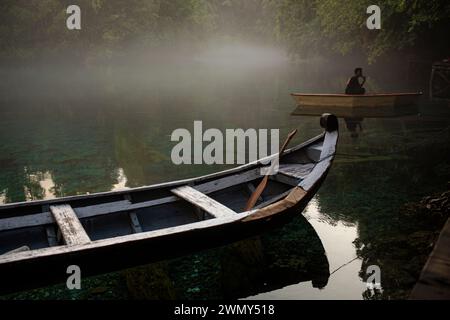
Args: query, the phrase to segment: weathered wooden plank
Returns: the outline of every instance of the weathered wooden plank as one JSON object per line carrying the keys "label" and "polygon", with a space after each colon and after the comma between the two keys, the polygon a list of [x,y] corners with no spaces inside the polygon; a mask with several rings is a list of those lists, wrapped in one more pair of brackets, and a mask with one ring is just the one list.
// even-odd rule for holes
{"label": "weathered wooden plank", "polygon": [[56,231],[55,232],[55,227],[52,225],[47,225],[46,227],[46,231],[47,239],[49,246],[57,246],[59,241],[58,240],[58,235]]}
{"label": "weathered wooden plank", "polygon": [[[132,228],[134,233],[139,233],[143,231],[142,227],[135,211],[131,211],[130,213],[129,211],[130,224]],[[132,198],[130,194],[124,194],[124,198],[129,201],[132,202]]]}
{"label": "weathered wooden plank", "polygon": [[26,251],[30,251],[30,248],[27,246],[22,246],[20,247],[15,249],[7,252],[5,253],[2,254],[5,255],[13,254]]}
{"label": "weathered wooden plank", "polygon": [[128,210],[128,209],[131,204],[130,200],[124,200],[120,201],[116,201],[114,202],[95,205],[76,208],[73,208],[77,215],[80,219],[94,216],[104,214],[111,213],[113,209],[115,212],[124,211]]}
{"label": "weathered wooden plank", "polygon": [[217,218],[223,217],[236,214],[236,212],[218,202],[195,189],[189,186],[185,186],[170,190],[179,197],[206,211],[207,212]]}
{"label": "weathered wooden plank", "polygon": [[136,212],[130,212],[129,214],[131,225],[132,228],[134,233],[138,233],[143,231],[142,227],[136,214]]}
{"label": "weathered wooden plank", "polygon": [[64,204],[62,205],[54,205],[50,206],[50,210],[62,234],[64,240],[67,245],[75,245],[89,243],[90,239],[80,222],[77,216],[70,205]]}
{"label": "weathered wooden plank", "polygon": [[415,286],[410,296],[410,299],[419,300],[429,299],[432,300],[450,300],[450,250],[449,252],[450,244],[450,219],[448,219],[430,256],[422,271],[419,281]]}
{"label": "weathered wooden plank", "polygon": [[276,174],[278,175],[273,175],[269,176],[269,179],[275,181],[292,186],[297,186],[300,181],[300,179],[296,178],[281,174]]}
{"label": "weathered wooden plank", "polygon": [[292,177],[299,179],[303,179],[308,176],[308,175],[313,169],[315,165],[315,163],[311,163],[307,164],[281,164],[279,167],[278,172],[282,174],[287,176]]}
{"label": "weathered wooden plank", "polygon": [[301,179],[305,179],[313,169],[316,163],[310,163],[308,164],[281,164],[278,169],[278,174],[270,176],[270,179],[276,181],[292,186],[297,186]]}
{"label": "weathered wooden plank", "polygon": [[[27,227],[31,227],[41,225],[50,224],[54,223],[52,215],[50,211],[45,211],[42,213],[34,214],[22,216],[0,219],[0,231],[20,228]],[[130,205],[130,203],[127,199],[122,201],[117,201],[109,203],[76,208],[73,208],[79,218],[79,219],[99,215],[106,214],[114,212],[126,211]]]}
{"label": "weathered wooden plank", "polygon": [[[59,242],[57,232],[54,225],[52,224],[50,224],[45,227],[46,231],[47,239],[49,246],[57,246]],[[50,210],[48,204],[46,204],[42,206],[42,210],[43,212],[47,212]]]}
{"label": "weathered wooden plank", "polygon": [[34,214],[30,215],[6,218],[0,220],[0,231],[7,230],[17,229],[18,228],[34,226],[46,224],[50,224],[54,222],[52,218],[51,213],[45,212],[46,213]]}
{"label": "weathered wooden plank", "polygon": [[245,183],[257,179],[261,177],[260,172],[260,168],[255,169],[243,172],[220,179],[200,184],[196,186],[196,189],[201,192],[206,194],[210,193],[240,184]]}

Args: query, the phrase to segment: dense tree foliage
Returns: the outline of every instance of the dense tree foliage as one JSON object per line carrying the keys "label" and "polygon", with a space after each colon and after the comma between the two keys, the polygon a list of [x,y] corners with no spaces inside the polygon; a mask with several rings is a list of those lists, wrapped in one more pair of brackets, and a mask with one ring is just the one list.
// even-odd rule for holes
{"label": "dense tree foliage", "polygon": [[2,38],[1,51],[4,56],[33,57],[43,53],[58,53],[70,51],[77,54],[89,57],[93,54],[110,55],[114,52],[119,52],[131,44],[157,46],[166,41],[176,41],[180,39],[192,40],[199,37],[211,28],[212,21],[206,0],[130,0],[126,1],[108,0],[80,0],[75,2],[81,7],[82,25],[82,31],[71,31],[66,28],[66,7],[75,1],[41,0],[4,0],[0,5],[1,22],[0,33]]}
{"label": "dense tree foliage", "polygon": [[370,61],[390,52],[409,48],[432,50],[438,48],[441,52],[450,49],[450,42],[446,35],[450,21],[450,2],[443,0],[430,1],[426,0],[382,0],[375,2],[381,7],[382,29],[374,31],[366,29],[366,21],[368,17],[365,10],[374,2],[369,0],[354,0],[350,1],[330,0],[269,0],[268,2],[276,13],[275,26],[277,38],[285,42],[292,51],[303,55],[314,54],[318,52],[333,52],[345,54],[355,51],[359,51],[365,53]]}
{"label": "dense tree foliage", "polygon": [[[127,0],[80,0],[76,1],[42,0],[3,0],[0,5],[0,54],[4,57],[32,58],[44,53],[58,54],[64,50],[72,52],[84,57],[109,56],[133,45],[156,47],[180,43],[195,46],[210,38],[223,38],[271,42],[283,45],[293,54],[303,57],[314,55],[327,56],[338,54],[344,55],[356,52],[365,55],[370,61],[394,51],[414,49],[421,52],[432,51],[435,56],[446,55],[450,47],[446,34],[450,21],[450,3],[446,0],[380,0],[376,2],[382,9],[382,29],[375,31],[366,29],[367,8],[374,1],[364,0],[343,1],[339,0]],[[65,28],[66,7],[74,2],[82,8],[82,31],[70,31]]]}

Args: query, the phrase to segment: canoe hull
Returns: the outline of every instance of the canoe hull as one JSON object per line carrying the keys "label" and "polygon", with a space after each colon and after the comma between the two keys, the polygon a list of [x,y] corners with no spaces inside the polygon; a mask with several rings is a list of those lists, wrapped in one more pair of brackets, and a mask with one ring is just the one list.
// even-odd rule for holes
{"label": "canoe hull", "polygon": [[82,278],[115,271],[181,256],[198,251],[225,245],[260,234],[281,226],[289,222],[303,211],[324,179],[320,180],[302,201],[278,214],[265,218],[245,221],[240,220],[204,228],[194,229],[188,232],[171,233],[156,237],[139,239],[135,241],[115,242],[108,245],[83,248],[78,250],[62,251],[55,254],[41,255],[29,260],[21,260],[0,264],[0,295],[65,282],[69,276],[66,272],[66,268],[71,265],[76,265],[80,267]]}
{"label": "canoe hull", "polygon": [[330,94],[290,94],[296,102],[298,106],[305,107],[329,107],[352,108],[367,108],[390,107],[402,107],[412,105],[414,105],[422,94],[420,93],[405,93],[401,94],[383,94],[361,95]]}

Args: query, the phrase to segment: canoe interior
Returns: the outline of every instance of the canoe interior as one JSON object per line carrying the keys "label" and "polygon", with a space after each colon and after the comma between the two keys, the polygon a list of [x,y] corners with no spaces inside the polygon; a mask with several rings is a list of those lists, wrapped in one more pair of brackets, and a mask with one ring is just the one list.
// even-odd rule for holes
{"label": "canoe interior", "polygon": [[[184,225],[208,219],[213,219],[213,216],[186,201],[175,196],[171,191],[175,185],[162,186],[155,188],[145,188],[112,193],[96,196],[90,196],[34,202],[15,205],[0,206],[0,255],[27,245],[31,250],[56,246],[65,245],[56,224],[48,212],[49,205],[58,204],[69,204],[77,214],[81,223],[90,239],[94,241],[104,239]],[[261,165],[248,166],[245,170],[191,181],[191,186],[205,193],[211,198],[224,205],[237,213],[242,212],[249,197],[262,178],[260,173]],[[257,203],[261,207],[281,199],[285,195],[305,177],[311,172],[315,164],[319,160],[323,138],[303,148],[298,149],[283,156],[280,163],[280,172],[270,178],[267,186]],[[16,224],[29,224],[24,227],[13,227],[5,221],[11,221]],[[138,219],[138,227],[133,222],[133,217]]]}

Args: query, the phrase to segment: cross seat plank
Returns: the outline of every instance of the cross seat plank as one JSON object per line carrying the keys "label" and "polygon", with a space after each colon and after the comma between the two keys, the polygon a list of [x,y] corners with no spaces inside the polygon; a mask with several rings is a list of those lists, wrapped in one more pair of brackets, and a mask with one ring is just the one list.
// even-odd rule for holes
{"label": "cross seat plank", "polygon": [[225,217],[236,214],[236,212],[227,207],[204,194],[193,188],[189,186],[182,186],[170,191],[179,197],[202,209],[217,218]]}
{"label": "cross seat plank", "polygon": [[315,165],[315,163],[310,163],[306,164],[280,164],[278,172],[287,176],[288,176],[299,179],[304,179],[313,169]]}
{"label": "cross seat plank", "polygon": [[54,205],[50,206],[50,210],[60,230],[64,240],[67,245],[75,245],[84,244],[90,242],[90,239],[80,222],[76,214],[70,205],[66,204],[60,205]]}

